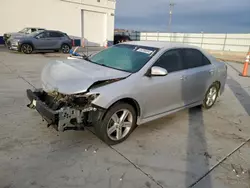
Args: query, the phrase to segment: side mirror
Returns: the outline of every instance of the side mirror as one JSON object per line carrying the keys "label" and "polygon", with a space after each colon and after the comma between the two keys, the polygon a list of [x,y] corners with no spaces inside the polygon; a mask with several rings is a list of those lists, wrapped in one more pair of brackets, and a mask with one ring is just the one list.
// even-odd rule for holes
{"label": "side mirror", "polygon": [[157,66],[153,66],[150,70],[150,76],[166,76],[168,73],[169,72],[165,69]]}

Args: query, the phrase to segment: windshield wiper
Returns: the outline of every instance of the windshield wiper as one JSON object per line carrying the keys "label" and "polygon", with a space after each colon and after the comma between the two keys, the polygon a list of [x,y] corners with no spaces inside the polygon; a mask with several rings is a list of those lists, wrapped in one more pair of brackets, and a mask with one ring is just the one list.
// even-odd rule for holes
{"label": "windshield wiper", "polygon": [[89,58],[88,56],[84,55],[82,56],[84,60],[89,61],[89,62],[97,64],[96,62],[95,62],[90,59]]}
{"label": "windshield wiper", "polygon": [[92,63],[106,67],[112,68],[108,66],[107,65],[95,62],[88,58],[90,57],[87,56],[83,56],[83,59]]}
{"label": "windshield wiper", "polygon": [[[115,69],[120,71],[124,71],[124,70],[112,67],[108,66],[108,65],[95,62],[90,59],[89,58],[89,57],[85,55],[83,56],[82,56],[84,60],[88,61],[97,65],[98,65],[109,68]],[[124,72],[128,72],[130,73],[132,72],[126,71]]]}

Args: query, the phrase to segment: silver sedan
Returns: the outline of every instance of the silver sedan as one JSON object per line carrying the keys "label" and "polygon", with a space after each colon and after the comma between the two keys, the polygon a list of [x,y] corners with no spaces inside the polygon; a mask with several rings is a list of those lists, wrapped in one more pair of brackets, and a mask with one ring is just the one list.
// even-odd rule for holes
{"label": "silver sedan", "polygon": [[125,140],[137,126],[162,117],[180,110],[200,105],[207,109],[211,108],[215,103],[217,98],[223,93],[227,76],[227,68],[225,64],[216,60],[215,58],[199,48],[178,43],[154,42],[129,42],[113,46],[89,57],[85,56],[81,59],[58,61],[51,62],[45,66],[42,72],[42,89],[34,91],[27,90],[27,94],[31,102],[29,107],[34,108],[51,124],[59,131],[64,131],[70,129],[81,129],[85,126],[94,126],[97,136],[108,144],[117,144]]}

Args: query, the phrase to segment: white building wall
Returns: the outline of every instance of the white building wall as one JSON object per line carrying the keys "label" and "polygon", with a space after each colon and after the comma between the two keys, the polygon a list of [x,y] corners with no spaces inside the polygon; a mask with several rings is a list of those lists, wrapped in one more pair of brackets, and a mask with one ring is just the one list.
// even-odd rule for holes
{"label": "white building wall", "polygon": [[[67,33],[71,36],[82,37],[82,25],[81,10],[87,10],[92,11],[101,12],[105,13],[107,17],[106,26],[106,39],[113,42],[114,28],[114,23],[115,1],[111,0],[100,0],[100,3],[96,0],[1,0],[0,5],[1,9],[0,14],[0,37],[6,32],[15,32],[20,30],[26,27],[40,27],[53,30],[60,30]],[[96,31],[92,33],[94,35],[101,34]],[[95,24],[95,20],[92,20],[92,23]]]}

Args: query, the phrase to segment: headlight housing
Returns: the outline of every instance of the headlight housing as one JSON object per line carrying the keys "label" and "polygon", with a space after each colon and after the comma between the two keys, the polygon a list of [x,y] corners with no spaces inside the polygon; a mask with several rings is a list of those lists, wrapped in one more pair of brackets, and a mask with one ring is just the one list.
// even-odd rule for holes
{"label": "headlight housing", "polygon": [[20,40],[18,39],[15,40],[14,41],[13,39],[12,44],[17,45],[18,45],[18,44]]}
{"label": "headlight housing", "polygon": [[18,44],[20,40],[19,38],[9,38],[8,41],[13,45],[18,45]]}
{"label": "headlight housing", "polygon": [[101,94],[97,93],[85,93],[81,94],[77,94],[73,96],[73,103],[79,105],[89,105]]}
{"label": "headlight housing", "polygon": [[91,101],[95,100],[100,94],[98,93],[92,93],[84,95]]}
{"label": "headlight housing", "polygon": [[73,96],[76,98],[85,98],[89,100],[90,101],[92,101],[96,99],[100,94],[98,93],[84,93],[82,94],[77,94]]}

